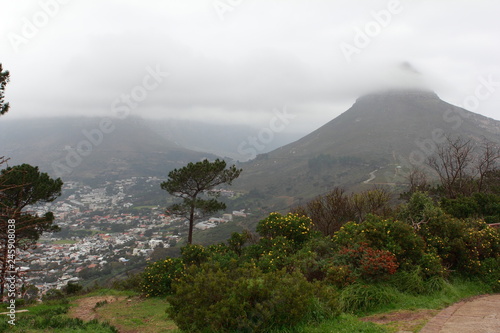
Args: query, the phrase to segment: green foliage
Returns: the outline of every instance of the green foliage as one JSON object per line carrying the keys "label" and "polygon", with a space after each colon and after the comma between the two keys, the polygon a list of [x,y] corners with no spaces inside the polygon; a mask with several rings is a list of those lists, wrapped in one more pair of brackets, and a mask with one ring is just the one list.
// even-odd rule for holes
{"label": "green foliage", "polygon": [[42,296],[42,300],[44,301],[57,300],[63,299],[65,296],[63,292],[61,290],[57,289],[50,289]]}
{"label": "green foliage", "polygon": [[474,278],[492,290],[498,287],[500,242],[499,232],[480,221],[454,219],[444,213],[425,195],[417,192],[398,213],[409,221],[417,217],[426,221],[417,225],[370,215],[361,223],[348,222],[330,238],[311,230],[312,224],[309,218],[295,214],[284,215],[273,213],[258,223],[257,230],[262,237],[251,245],[245,246],[246,241],[252,237],[247,233],[233,234],[226,244],[217,244],[206,247],[199,245],[189,245],[182,248],[182,257],[177,263],[162,261],[151,265],[145,278],[149,287],[148,296],[168,295],[171,305],[168,312],[181,329],[191,332],[240,332],[299,331],[305,322],[321,322],[341,311],[356,313],[391,307],[400,303],[411,308],[415,302],[430,302],[432,295],[453,294],[455,298],[462,293],[453,290],[445,278],[452,278],[458,274],[446,275],[456,271],[469,278]]}
{"label": "green foliage", "polygon": [[219,192],[211,191],[216,185],[225,184],[231,185],[232,181],[238,177],[242,170],[235,167],[234,165],[226,169],[226,161],[216,159],[213,163],[205,159],[201,162],[191,163],[180,169],[175,169],[168,174],[168,181],[161,183],[161,188],[167,191],[169,194],[182,199],[182,203],[176,203],[169,208],[175,214],[185,216],[189,218],[189,225],[188,244],[192,244],[192,237],[195,213],[197,211],[203,214],[215,212],[226,208],[225,204],[214,199],[202,199],[198,196],[205,194],[217,197]]}
{"label": "green foliage", "polygon": [[340,294],[339,300],[342,311],[348,313],[352,313],[362,311],[366,311],[380,306],[392,302],[395,294],[393,289],[382,285],[374,284],[366,284],[356,283],[351,285],[350,285],[343,289]]}
{"label": "green foliage", "polygon": [[308,281],[312,281],[316,280],[320,281],[325,279],[330,266],[330,259],[335,252],[335,247],[331,237],[313,237],[308,242],[304,243],[301,249],[291,256],[287,266],[289,270],[299,270],[305,276]]}
{"label": "green foliage", "polygon": [[404,221],[416,229],[420,228],[420,225],[426,223],[431,220],[436,220],[443,221],[445,217],[444,211],[440,207],[436,206],[431,197],[425,192],[416,191],[418,192],[413,193],[408,202],[408,203],[400,205],[397,215],[400,220]]}
{"label": "green foliage", "polygon": [[325,321],[318,325],[305,327],[299,332],[306,333],[322,333],[326,332],[345,333],[351,333],[356,332],[361,333],[386,333],[387,331],[383,328],[373,323],[369,322],[360,321],[356,316],[347,314],[343,314],[338,317],[332,320]]}
{"label": "green foliage", "polygon": [[228,244],[228,248],[239,256],[242,254],[244,244],[249,240],[251,236],[249,232],[247,231],[243,231],[245,232],[239,233],[235,232],[231,234],[230,240],[229,238],[227,242]]}
{"label": "green foliage", "polygon": [[53,301],[29,308],[29,312],[16,314],[15,327],[8,323],[9,317],[3,315],[0,319],[0,332],[32,332],[36,331],[51,332],[83,332],[106,333],[118,333],[117,329],[107,323],[101,323],[96,320],[85,321],[75,318],[70,318],[66,315],[70,306],[66,299],[61,301]]}
{"label": "green foliage", "polygon": [[83,286],[77,283],[69,282],[68,281],[67,285],[62,288],[62,290],[65,294],[70,295],[75,295],[81,292],[83,288]]}
{"label": "green foliage", "polygon": [[442,290],[446,284],[445,279],[438,275],[434,275],[427,279],[427,274],[423,272],[423,268],[419,266],[415,266],[413,270],[400,270],[390,278],[390,284],[403,293],[407,293],[413,295],[420,295],[431,294]]}
{"label": "green foliage", "polygon": [[172,282],[181,276],[184,266],[181,259],[177,258],[166,258],[165,260],[152,263],[145,269],[142,275],[143,279],[141,287],[146,296],[147,297],[162,296],[172,294]]}
{"label": "green foliage", "polygon": [[130,291],[141,292],[141,284],[143,281],[143,277],[141,273],[139,273],[128,275],[128,273],[127,272],[127,277],[124,279],[114,280],[112,283],[112,287],[115,289],[125,291]]}
{"label": "green foliage", "polygon": [[5,87],[9,81],[10,80],[10,76],[9,71],[3,71],[2,64],[0,64],[0,115],[2,115],[8,112],[9,108],[9,103],[5,103],[4,100],[4,93]]}
{"label": "green foliage", "polygon": [[462,196],[454,199],[442,198],[441,204],[444,210],[449,214],[457,218],[465,219],[466,218],[483,218],[490,223],[498,223],[500,220],[500,195],[489,193],[474,193],[473,195],[468,197]]}
{"label": "green foliage", "polygon": [[480,270],[479,274],[479,278],[486,283],[491,286],[493,292],[500,293],[500,256],[494,258],[488,258],[483,261]]}
{"label": "green foliage", "polygon": [[27,164],[23,164],[17,166],[4,168],[6,169],[1,170],[2,192],[1,203],[7,207],[20,210],[27,206],[38,203],[51,202],[61,195],[61,188],[63,184],[61,178],[53,179],[46,173],[41,173],[38,168]]}
{"label": "green foliage", "polygon": [[466,218],[475,215],[479,209],[477,202],[475,201],[473,197],[460,197],[456,199],[442,198],[441,205],[446,212],[447,213],[457,218]]}
{"label": "green foliage", "polygon": [[301,244],[311,238],[312,234],[311,227],[312,229],[312,223],[311,219],[305,216],[300,216],[297,214],[290,213],[284,216],[279,213],[275,212],[269,215],[266,219],[260,221],[257,226],[257,232],[263,237],[271,239],[281,236],[297,244]]}
{"label": "green foliage", "polygon": [[207,251],[209,254],[209,261],[216,263],[218,263],[221,267],[226,268],[230,268],[235,266],[240,260],[238,253],[230,246],[222,243],[214,244],[207,247]]}
{"label": "green foliage", "polygon": [[391,275],[395,273],[399,265],[395,256],[390,252],[386,250],[379,250],[369,247],[365,244],[356,243],[351,246],[342,248],[333,258],[334,264],[342,270],[351,274],[345,278],[356,281],[359,278],[365,281],[372,282],[376,281],[387,280]]}
{"label": "green foliage", "polygon": [[[8,229],[13,226],[15,227],[15,243],[8,246],[13,246],[20,251],[31,249],[36,247],[36,242],[44,232],[55,232],[61,230],[58,226],[53,224],[54,216],[52,212],[48,212],[42,216],[23,211],[27,206],[42,203],[54,201],[61,193],[61,188],[63,183],[60,178],[54,179],[50,178],[47,173],[41,173],[38,168],[27,164],[23,164],[17,166],[4,168],[0,173],[0,205],[1,209],[0,224],[0,260],[3,264],[0,268],[0,280],[4,281],[7,269],[6,264],[10,256],[11,250],[7,251],[7,244],[9,237]],[[3,294],[4,288],[4,284],[0,284],[0,294]],[[11,219],[15,220],[15,224],[7,223]],[[0,78],[2,74],[0,69]]]}
{"label": "green foliage", "polygon": [[195,245],[189,244],[181,248],[181,253],[183,262],[187,265],[199,265],[207,261],[210,256],[209,250],[208,252],[205,247],[201,245]]}
{"label": "green foliage", "polygon": [[481,262],[488,258],[497,258],[500,253],[500,231],[489,226],[484,221],[478,220],[462,220],[451,218],[445,222],[432,220],[422,226],[419,232],[424,238],[429,246],[435,249],[438,256],[442,258],[444,266],[456,271],[460,274],[469,275],[476,275],[480,274]]}
{"label": "green foliage", "polygon": [[190,332],[268,332],[272,329],[281,328],[290,328],[309,318],[321,318],[331,315],[335,309],[331,308],[334,302],[329,298],[329,304],[321,300],[317,295],[324,295],[324,290],[315,290],[316,286],[307,282],[300,273],[288,273],[282,270],[270,273],[264,273],[255,266],[249,265],[230,270],[226,270],[207,264],[200,266],[192,266],[188,268],[186,273],[179,281],[175,282],[175,293],[168,298],[171,306],[168,310],[169,314],[181,329]]}
{"label": "green foliage", "polygon": [[267,272],[279,270],[287,266],[290,262],[291,255],[295,252],[295,243],[291,240],[283,236],[278,236],[273,239],[264,238],[260,240],[260,242],[248,250],[255,253],[254,255],[257,260],[256,265],[264,271]]}
{"label": "green foliage", "polygon": [[377,216],[369,215],[363,223],[350,222],[345,225],[334,235],[333,239],[339,251],[343,247],[348,247],[354,244],[366,244],[366,246],[376,249],[389,251],[395,255],[399,264],[402,269],[422,264],[422,259],[426,251],[425,242],[420,236],[416,234],[412,227],[407,224],[400,221],[388,219],[383,219]]}

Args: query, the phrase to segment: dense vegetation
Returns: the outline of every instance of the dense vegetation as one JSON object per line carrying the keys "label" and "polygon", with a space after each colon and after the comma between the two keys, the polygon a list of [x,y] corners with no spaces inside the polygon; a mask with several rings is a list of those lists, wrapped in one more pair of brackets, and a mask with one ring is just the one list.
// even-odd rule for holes
{"label": "dense vegetation", "polygon": [[[455,279],[477,280],[489,286],[490,291],[500,292],[500,232],[479,218],[470,217],[458,218],[448,213],[427,194],[419,191],[413,193],[408,201],[383,216],[369,214],[360,221],[346,223],[332,235],[321,233],[309,217],[293,213],[285,214],[273,213],[258,223],[256,236],[249,232],[235,233],[227,242],[209,246],[191,245],[184,247],[180,258],[168,258],[151,264],[142,275],[142,287],[147,296],[166,296],[170,304],[168,314],[184,332],[266,332],[283,329],[291,330],[305,323],[320,322],[343,313],[358,313],[395,302],[397,293],[409,295],[426,295],[438,292],[450,286],[448,281]],[[447,212],[454,203],[446,202]]]}

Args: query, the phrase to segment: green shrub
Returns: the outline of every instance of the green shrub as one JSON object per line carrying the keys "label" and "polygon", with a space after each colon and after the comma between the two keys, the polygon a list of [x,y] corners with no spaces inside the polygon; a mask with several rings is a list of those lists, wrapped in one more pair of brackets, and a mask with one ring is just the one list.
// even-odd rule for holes
{"label": "green shrub", "polygon": [[307,282],[300,273],[289,274],[282,270],[271,273],[264,273],[257,267],[250,265],[230,270],[225,270],[215,265],[204,264],[199,267],[193,266],[189,267],[182,278],[174,283],[176,293],[168,297],[170,305],[168,312],[171,317],[182,330],[189,332],[267,332],[273,329],[280,328],[289,328],[304,320],[323,317],[335,312],[331,308],[335,302],[327,302],[317,297],[317,293],[324,296],[325,292],[316,292],[316,286]]}
{"label": "green shrub", "polygon": [[57,289],[50,289],[42,296],[42,300],[44,301],[57,300],[63,299],[65,296],[63,292],[61,290]]}
{"label": "green shrub", "polygon": [[344,225],[334,236],[334,241],[337,245],[338,249],[356,244],[364,243],[373,248],[381,250],[386,250],[394,254],[400,264],[402,269],[410,268],[419,263],[425,251],[425,243],[421,236],[418,235],[411,226],[404,222],[387,219],[383,219],[377,216],[369,215],[363,223],[350,222]]}
{"label": "green shrub", "polygon": [[251,235],[249,231],[245,230],[244,232],[240,233],[235,233],[237,232],[232,233],[230,239],[228,239],[227,243],[228,248],[237,255],[240,256],[242,255],[243,249],[244,244],[251,238]]}
{"label": "green shrub", "polygon": [[162,296],[172,294],[172,283],[174,279],[179,278],[182,273],[184,266],[182,260],[178,258],[168,258],[162,261],[158,261],[151,264],[145,269],[142,275],[142,280],[141,288],[147,297]]}
{"label": "green shrub", "polygon": [[343,288],[355,283],[358,279],[358,276],[353,272],[352,268],[348,265],[336,265],[331,261],[330,264],[325,266],[325,282],[329,283],[339,288]]}
{"label": "green shrub", "polygon": [[428,245],[432,247],[443,261],[443,265],[460,274],[467,276],[477,276],[481,275],[481,270],[482,262],[489,258],[498,258],[500,251],[500,231],[489,226],[483,220],[462,220],[453,218],[449,218],[445,223],[438,221],[430,221],[426,224],[422,226],[419,232],[424,238]]}
{"label": "green shrub", "polygon": [[312,222],[310,218],[305,216],[300,216],[296,214],[289,213],[284,216],[276,212],[269,215],[266,219],[260,221],[257,226],[257,232],[263,237],[272,239],[281,236],[298,244],[300,244],[310,239],[313,234],[312,231]]}
{"label": "green shrub", "polygon": [[240,262],[240,257],[238,253],[234,251],[232,247],[222,243],[218,244],[211,245],[206,248],[206,252],[208,253],[208,260],[212,262],[217,263],[223,267],[227,268],[234,267]]}
{"label": "green shrub", "polygon": [[463,196],[453,199],[442,198],[441,205],[446,212],[457,218],[488,218],[488,220],[495,220],[500,218],[500,195],[489,193],[474,193],[473,195],[467,197]]}
{"label": "green shrub", "polygon": [[207,261],[210,256],[210,254],[204,246],[195,244],[189,244],[181,248],[181,254],[183,262],[187,265],[199,265]]}
{"label": "green shrub", "polygon": [[330,265],[332,255],[335,253],[335,245],[330,237],[319,236],[313,237],[308,241],[291,257],[287,264],[287,269],[292,270],[298,270],[305,276],[308,281],[320,281],[325,279]]}
{"label": "green shrub", "polygon": [[346,271],[352,274],[351,279],[357,280],[359,278],[365,281],[376,281],[387,280],[389,276],[395,273],[398,267],[397,259],[392,253],[386,250],[379,250],[369,247],[365,244],[361,243],[342,248],[333,258],[333,261],[337,267],[347,267]]}
{"label": "green shrub", "polygon": [[294,242],[282,236],[278,236],[270,240],[266,238],[260,240],[258,244],[255,247],[257,251],[256,264],[260,268],[265,272],[269,272],[279,270],[287,266],[290,262],[291,256],[295,251],[295,246]]}
{"label": "green shrub", "polygon": [[138,273],[136,274],[132,274],[127,276],[127,278],[119,280],[113,280],[112,285],[113,289],[121,290],[125,290],[125,291],[129,290],[138,292],[142,292],[141,285],[143,281],[143,275],[142,273]]}
{"label": "green shrub", "polygon": [[442,277],[447,276],[448,270],[443,266],[441,257],[437,254],[434,248],[430,247],[426,253],[423,253],[421,258],[418,262],[418,266],[422,268],[422,272],[425,278],[436,277]]}
{"label": "green shrub", "polygon": [[479,276],[481,280],[490,285],[493,291],[497,293],[500,292],[500,256],[495,258],[489,258],[484,260],[481,267]]}
{"label": "green shrub", "polygon": [[62,288],[62,291],[68,295],[75,295],[81,292],[83,288],[83,286],[77,283],[68,282],[67,285]]}

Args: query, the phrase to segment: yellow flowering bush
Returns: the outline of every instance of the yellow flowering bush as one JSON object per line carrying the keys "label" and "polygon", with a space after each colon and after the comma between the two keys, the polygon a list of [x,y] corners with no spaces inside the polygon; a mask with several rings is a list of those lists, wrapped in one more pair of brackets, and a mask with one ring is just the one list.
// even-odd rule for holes
{"label": "yellow flowering bush", "polygon": [[146,267],[142,275],[142,279],[141,288],[146,297],[151,297],[162,296],[170,294],[173,292],[172,287],[172,282],[182,276],[182,271],[185,269],[181,259],[177,258],[165,258],[167,259],[155,262]]}
{"label": "yellow flowering bush", "polygon": [[260,221],[257,226],[257,232],[263,237],[272,239],[281,236],[298,244],[303,243],[312,237],[312,222],[310,218],[296,214],[289,213],[286,215],[281,215],[280,213],[274,212],[269,215],[266,219]]}
{"label": "yellow flowering bush", "polygon": [[453,218],[449,218],[446,222],[436,221],[430,221],[421,228],[419,232],[424,238],[429,246],[435,249],[438,256],[442,258],[444,266],[448,267],[460,274],[468,276],[480,276],[482,271],[481,267],[484,261],[489,258],[496,258],[500,257],[500,231],[491,227],[481,220],[464,220]]}

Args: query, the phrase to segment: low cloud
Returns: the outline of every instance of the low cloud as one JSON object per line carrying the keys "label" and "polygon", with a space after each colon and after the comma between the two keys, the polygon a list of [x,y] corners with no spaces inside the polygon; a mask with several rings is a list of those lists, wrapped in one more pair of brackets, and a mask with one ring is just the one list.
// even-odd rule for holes
{"label": "low cloud", "polygon": [[[476,88],[478,77],[491,75],[500,81],[500,70],[497,61],[500,51],[496,45],[500,25],[495,15],[500,5],[491,1],[473,3],[464,1],[439,3],[400,1],[401,11],[390,20],[351,61],[346,61],[340,47],[341,43],[353,43],[356,33],[374,19],[374,14],[389,8],[389,1],[338,2],[315,0],[306,2],[296,1],[244,1],[221,20],[210,2],[190,0],[178,4],[162,2],[110,1],[98,6],[92,1],[82,3],[70,2],[31,40],[16,54],[5,37],[0,43],[4,51],[0,62],[11,72],[12,80],[5,93],[13,108],[8,117],[27,117],[43,115],[93,115],[108,116],[112,113],[111,104],[119,96],[142,82],[146,67],[159,67],[170,76],[132,112],[145,117],[170,117],[228,123],[265,123],[272,114],[272,109],[286,106],[300,117],[300,124],[290,130],[308,131],[333,118],[352,104],[357,97],[371,91],[404,87],[432,89],[449,102],[458,104]],[[32,17],[38,3],[34,0],[32,9],[10,3],[0,16],[2,31],[20,32],[23,17]],[[500,120],[500,93],[495,93],[475,111]]]}

